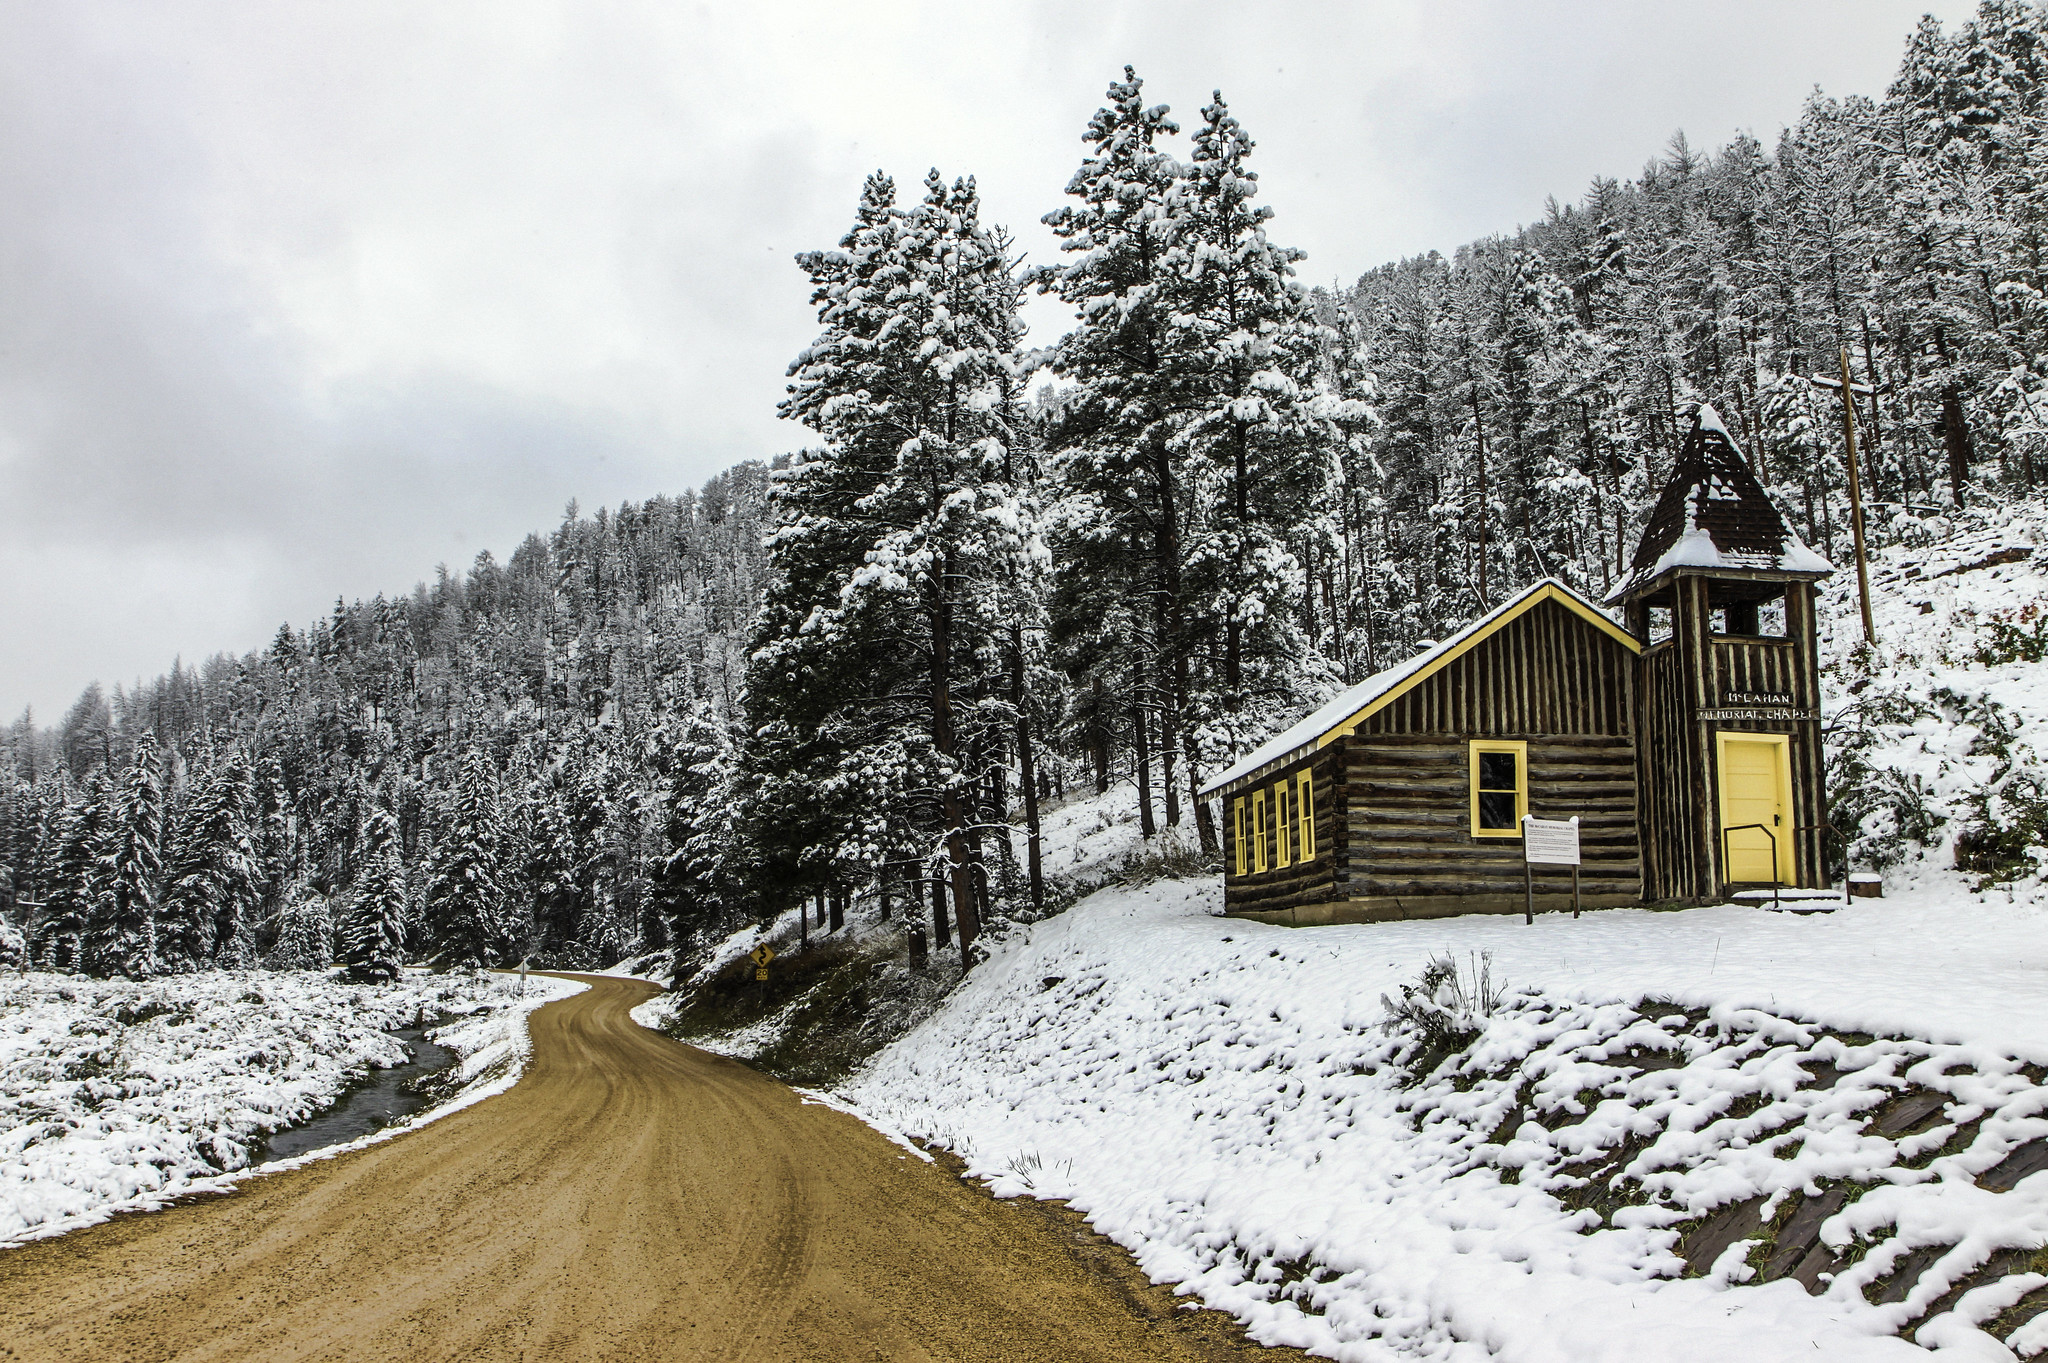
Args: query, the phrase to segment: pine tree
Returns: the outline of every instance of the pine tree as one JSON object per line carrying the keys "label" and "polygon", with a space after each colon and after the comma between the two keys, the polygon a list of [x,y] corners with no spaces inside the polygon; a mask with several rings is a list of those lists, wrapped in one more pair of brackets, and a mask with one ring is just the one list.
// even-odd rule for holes
{"label": "pine tree", "polygon": [[118,975],[137,980],[159,972],[155,936],[155,916],[162,872],[163,801],[154,735],[146,732],[138,741],[99,857],[98,890],[87,925],[83,948],[85,972],[102,978]]}
{"label": "pine tree", "polygon": [[265,963],[269,968],[279,970],[322,970],[334,963],[334,920],[330,900],[308,878],[294,879],[284,896],[284,901],[274,920],[274,936]]}
{"label": "pine tree", "polygon": [[[1155,829],[1150,774],[1162,720],[1188,713],[1183,531],[1190,498],[1170,446],[1175,408],[1170,261],[1184,208],[1179,167],[1158,142],[1178,131],[1165,106],[1146,107],[1142,82],[1128,66],[1083,136],[1090,150],[1066,189],[1078,202],[1045,216],[1068,260],[1036,272],[1037,286],[1075,308],[1077,325],[1053,347],[1053,371],[1071,384],[1049,426],[1049,471],[1059,505],[1053,632],[1065,665],[1078,683],[1126,695],[1139,782],[1141,826],[1148,837]],[[1165,790],[1169,823],[1176,822],[1177,794],[1170,780]]]}
{"label": "pine tree", "polygon": [[[1368,406],[1333,392],[1324,365],[1331,338],[1313,316],[1308,296],[1292,277],[1302,252],[1273,244],[1265,234],[1274,209],[1254,202],[1258,177],[1248,164],[1253,144],[1218,94],[1202,112],[1166,258],[1167,361],[1176,401],[1168,445],[1191,485],[1182,630],[1187,637],[1167,641],[1179,672],[1175,689],[1189,710],[1186,744],[1191,789],[1199,789],[1201,770],[1254,745],[1284,717],[1324,694],[1333,678],[1306,632],[1308,560],[1329,553],[1335,542],[1329,516],[1345,422],[1362,427],[1372,418]],[[1187,678],[1189,656],[1221,651],[1221,676]],[[1206,753],[1194,740],[1197,726],[1212,736]]]}
{"label": "pine tree", "polygon": [[974,753],[1006,748],[1014,716],[1003,703],[969,704],[960,691],[977,658],[1000,659],[1037,546],[1035,512],[1012,477],[1017,285],[999,235],[982,224],[975,184],[930,173],[918,208],[898,213],[888,181],[871,177],[846,253],[802,258],[816,285],[824,334],[795,364],[784,412],[817,430],[828,446],[776,492],[785,520],[770,545],[788,584],[814,583],[805,614],[771,597],[751,677],[756,729],[757,802],[782,837],[786,882],[803,897],[867,881],[896,850],[897,831],[921,824],[932,836],[920,853],[951,880],[964,958],[980,925]]}
{"label": "pine tree", "polygon": [[157,959],[165,973],[178,973],[200,968],[211,959],[211,906],[199,901],[200,879],[194,874],[200,851],[198,820],[202,790],[188,792],[186,799],[173,802],[166,821],[163,886],[156,916]]}
{"label": "pine tree", "polygon": [[65,806],[59,817],[54,860],[44,908],[38,917],[32,942],[33,954],[43,969],[69,972],[83,970],[83,944],[89,918],[99,892],[99,851],[111,818],[112,797],[104,774],[96,771],[78,800]]}
{"label": "pine tree", "polygon": [[378,807],[369,817],[361,866],[342,926],[341,962],[348,967],[350,977],[367,983],[395,980],[402,971],[408,884],[400,852],[397,823],[388,811]]}
{"label": "pine tree", "polygon": [[250,965],[253,955],[249,928],[260,904],[261,890],[249,828],[249,770],[232,754],[207,767],[195,783],[180,817],[182,827],[167,862],[164,896],[159,912],[159,950],[169,969],[195,969],[214,963],[232,968]]}
{"label": "pine tree", "polygon": [[451,818],[429,866],[424,909],[439,959],[447,965],[477,967],[500,964],[506,949],[502,920],[505,896],[499,844],[500,822],[496,777],[482,749],[472,746],[463,753]]}

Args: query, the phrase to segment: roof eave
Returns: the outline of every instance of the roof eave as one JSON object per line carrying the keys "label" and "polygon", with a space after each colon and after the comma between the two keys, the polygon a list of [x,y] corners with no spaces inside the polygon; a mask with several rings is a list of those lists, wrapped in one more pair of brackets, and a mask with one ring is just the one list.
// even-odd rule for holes
{"label": "roof eave", "polygon": [[1752,581],[1818,581],[1834,575],[1834,569],[1814,570],[1681,564],[1670,566],[1646,578],[1628,578],[1603,600],[1603,605],[1621,605],[1628,597],[1644,595],[1661,588],[1676,578],[1688,575]]}
{"label": "roof eave", "polygon": [[1359,702],[1359,708],[1310,739],[1246,772],[1207,784],[1198,791],[1200,799],[1249,788],[1277,771],[1316,753],[1335,738],[1355,731],[1356,725],[1414,688],[1490,636],[1545,600],[1554,600],[1631,651],[1640,655],[1642,643],[1605,615],[1590,601],[1559,580],[1546,577],[1522,591],[1433,651],[1440,654],[1389,685],[1384,691]]}

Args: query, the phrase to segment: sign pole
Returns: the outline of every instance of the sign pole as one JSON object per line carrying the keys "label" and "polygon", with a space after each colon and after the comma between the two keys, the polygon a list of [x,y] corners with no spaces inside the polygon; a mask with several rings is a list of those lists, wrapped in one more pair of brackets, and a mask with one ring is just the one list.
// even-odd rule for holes
{"label": "sign pole", "polygon": [[1876,640],[1873,621],[1866,553],[1864,520],[1857,455],[1852,383],[1847,350],[1845,346],[1840,349],[1840,391],[1843,427],[1847,454],[1847,468],[1851,505],[1851,522],[1863,629],[1867,643],[1875,645]]}

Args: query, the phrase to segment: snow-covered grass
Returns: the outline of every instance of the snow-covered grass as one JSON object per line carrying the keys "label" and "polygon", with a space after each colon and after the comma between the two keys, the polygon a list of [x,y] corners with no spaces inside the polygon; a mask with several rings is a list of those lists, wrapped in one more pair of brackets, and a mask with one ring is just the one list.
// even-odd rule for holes
{"label": "snow-covered grass", "polygon": [[[231,1185],[264,1135],[313,1117],[371,1069],[403,1063],[405,1049],[385,1031],[453,1013],[470,1014],[435,1031],[434,1038],[463,1057],[447,1083],[457,1090],[449,1101],[366,1140],[380,1139],[511,1086],[529,1050],[524,1018],[531,1009],[584,988],[571,982],[534,976],[522,994],[517,977],[408,974],[390,985],[354,985],[331,973],[248,971],[173,976],[134,983],[42,974],[0,978],[0,1245],[67,1231],[122,1211],[160,1206],[179,1195]],[[335,1152],[262,1166],[274,1170]]]}
{"label": "snow-covered grass", "polygon": [[[1157,878],[1162,874],[1194,874],[1208,860],[1220,867],[1219,858],[1203,858],[1183,796],[1184,823],[1178,828],[1161,827],[1151,840],[1143,837],[1134,780],[1122,776],[1101,796],[1085,793],[1057,803],[1048,802],[1041,812],[1042,871],[1055,898],[1063,901],[1108,885]],[[1013,836],[1015,851],[1020,866],[1026,855],[1026,841],[1020,823]],[[1164,818],[1159,792],[1154,789],[1155,816]]]}
{"label": "snow-covered grass", "polygon": [[[2017,1146],[2048,1133],[2048,1091],[2019,1062],[2048,1060],[2048,909],[1911,895],[1808,918],[1748,907],[1542,916],[1534,927],[1497,916],[1295,930],[1218,918],[1219,887],[1206,879],[1105,892],[1017,935],[928,1022],[879,1056],[841,1095],[881,1125],[953,1148],[999,1193],[1068,1198],[1151,1272],[1250,1322],[1255,1337],[1350,1359],[1885,1359],[1915,1352],[1889,1333],[1995,1251],[2048,1244],[2048,1174],[1996,1193],[1971,1182]],[[1677,1249],[1688,1225],[1710,1209],[1764,1197],[1763,1220],[1839,1179],[1880,1185],[1819,1226],[1821,1243],[1861,1246],[1861,1260],[1815,1297],[1791,1281],[1744,1287],[1747,1245],[1686,1277]],[[1465,1056],[1414,1085],[1412,1036],[1383,1032],[1383,1001],[1443,950],[1487,953],[1510,998]],[[1902,1305],[1870,1305],[1860,1291],[1909,1252],[1953,1246]],[[1896,1095],[1937,1093],[1936,1112],[1900,1140],[1876,1136],[1864,1119]],[[1574,1160],[1622,1178],[1608,1220],[1575,1184]],[[1986,1348],[1950,1305],[1918,1338]],[[1987,1320],[2003,1307],[1995,1291],[1960,1304]],[[1626,1062],[1628,1052],[1663,1051],[1668,1069]],[[2014,1298],[2040,1284],[2017,1275],[1997,1289]]]}
{"label": "snow-covered grass", "polygon": [[2048,854],[2036,839],[2048,834],[2048,572],[2048,506],[2023,501],[1935,524],[1936,542],[1892,546],[1873,557],[1872,590],[1878,645],[1864,645],[1851,571],[1839,572],[1822,597],[1824,709],[1838,824],[1855,839],[1854,864],[1884,870],[1891,879],[1935,887],[1951,885],[1958,840],[1973,828],[2020,833],[2003,849],[1979,847],[1977,880],[2040,883]]}

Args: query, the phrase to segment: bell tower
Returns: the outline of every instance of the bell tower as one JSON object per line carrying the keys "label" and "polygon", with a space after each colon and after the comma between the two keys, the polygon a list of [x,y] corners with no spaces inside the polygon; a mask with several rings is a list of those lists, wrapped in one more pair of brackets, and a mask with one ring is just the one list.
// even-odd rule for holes
{"label": "bell tower", "polygon": [[1636,684],[1638,797],[1646,899],[1707,902],[1751,886],[1817,887],[1825,882],[1823,827],[1826,821],[1815,610],[1816,585],[1833,567],[1799,540],[1770,500],[1714,408],[1702,404],[1650,517],[1628,574],[1607,600],[1624,608],[1626,627],[1644,645]]}

